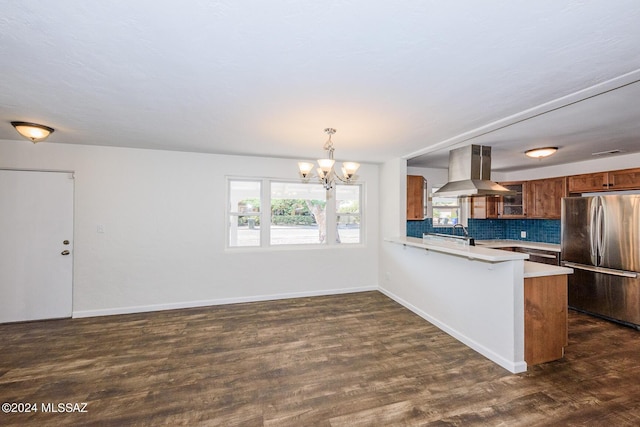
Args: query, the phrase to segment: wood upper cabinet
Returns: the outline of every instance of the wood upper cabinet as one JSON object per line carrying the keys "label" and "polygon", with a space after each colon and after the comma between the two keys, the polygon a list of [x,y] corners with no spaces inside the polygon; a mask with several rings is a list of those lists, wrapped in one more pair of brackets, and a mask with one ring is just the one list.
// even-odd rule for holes
{"label": "wood upper cabinet", "polygon": [[498,212],[500,197],[492,196],[481,196],[477,197],[471,197],[471,218],[478,219],[486,219],[497,218],[499,217]]}
{"label": "wood upper cabinet", "polygon": [[629,169],[613,171],[608,172],[608,190],[625,190],[640,189],[640,168],[633,169]]}
{"label": "wood upper cabinet", "polygon": [[596,173],[577,175],[567,177],[569,193],[579,193],[599,191],[608,191],[608,172],[599,172],[601,173]]}
{"label": "wood upper cabinet", "polygon": [[471,217],[475,219],[510,218],[524,218],[528,217],[527,213],[526,194],[526,190],[528,183],[523,181],[516,182],[500,182],[499,184],[506,188],[515,192],[515,195],[501,196],[489,196],[473,197],[471,207]]}
{"label": "wood upper cabinet", "polygon": [[558,177],[556,178],[540,179],[527,182],[527,214],[528,218],[556,219],[560,219],[561,215],[561,199],[567,195],[566,177]]}
{"label": "wood upper cabinet", "polygon": [[528,183],[520,181],[521,182],[500,182],[499,184],[510,190],[515,191],[515,195],[505,195],[500,198],[498,214],[500,218],[524,218],[528,217],[527,213],[526,196],[527,187]]}
{"label": "wood upper cabinet", "polygon": [[606,191],[640,189],[640,168],[628,169],[604,172],[568,176],[568,193],[582,193]]}
{"label": "wood upper cabinet", "polygon": [[426,215],[426,203],[427,199],[426,195],[427,187],[427,181],[421,176],[407,175],[407,220],[423,220]]}

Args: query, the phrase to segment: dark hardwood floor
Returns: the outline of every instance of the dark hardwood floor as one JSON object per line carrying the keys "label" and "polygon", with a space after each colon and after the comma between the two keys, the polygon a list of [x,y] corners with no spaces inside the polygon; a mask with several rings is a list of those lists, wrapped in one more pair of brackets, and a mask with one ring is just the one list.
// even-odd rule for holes
{"label": "dark hardwood floor", "polygon": [[[569,345],[563,360],[532,367],[524,374],[512,375],[377,291],[354,294],[286,300],[85,319],[59,320],[0,325],[0,402],[36,403],[37,413],[0,413],[1,426],[93,426],[201,425],[206,426],[356,426],[419,425],[448,426],[640,426],[640,332],[575,312],[569,314]],[[62,403],[87,403],[85,413],[42,412]]]}

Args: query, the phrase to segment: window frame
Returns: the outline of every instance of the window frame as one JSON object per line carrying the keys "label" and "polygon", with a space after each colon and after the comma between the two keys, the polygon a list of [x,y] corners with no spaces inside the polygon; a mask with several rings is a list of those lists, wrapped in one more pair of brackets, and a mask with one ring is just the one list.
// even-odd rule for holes
{"label": "window frame", "polygon": [[[364,247],[366,232],[365,228],[366,194],[364,182],[345,184],[336,183],[333,188],[327,191],[326,206],[327,217],[326,222],[326,237],[325,242],[315,244],[271,244],[271,182],[317,185],[316,182],[305,183],[295,179],[237,176],[226,176],[225,215],[227,225],[225,229],[225,249],[232,251],[273,250],[299,250],[303,249],[313,250]],[[256,182],[260,183],[260,211],[255,216],[260,216],[260,240],[259,245],[249,246],[231,246],[231,225],[229,221],[232,216],[240,217],[247,214],[241,214],[232,210],[230,201],[231,193],[231,184],[234,181]],[[359,186],[359,213],[360,218],[358,243],[336,243],[337,223],[336,198],[336,188],[338,186]]]}
{"label": "window frame", "polygon": [[[457,210],[457,216],[458,222],[462,222],[463,212],[463,208],[460,197],[456,197],[456,204],[447,206],[436,206],[434,199],[438,199],[435,193],[441,187],[433,187],[432,191],[431,200],[431,208],[432,228],[451,228],[455,225],[453,222],[446,224],[436,224],[436,220],[434,212],[435,208],[441,210],[443,209],[451,211]],[[453,199],[453,197],[442,197],[442,199]]]}
{"label": "window frame", "polygon": [[[267,211],[269,226],[268,240],[265,242],[267,247],[289,247],[293,246],[300,247],[314,247],[326,245],[328,244],[330,237],[328,232],[330,227],[328,221],[325,221],[325,241],[316,243],[284,243],[274,244],[272,241],[272,237],[271,233],[273,225],[272,222],[272,198],[273,189],[272,184],[275,183],[281,184],[312,185],[319,187],[323,186],[320,183],[314,182],[307,183],[293,180],[269,179],[267,184],[269,188],[269,191],[267,205]],[[329,193],[325,192],[325,217],[330,207]]]}
{"label": "window frame", "polygon": [[[227,225],[225,228],[225,248],[259,248],[263,239],[264,209],[264,183],[260,180],[248,178],[235,178],[226,180],[225,203],[225,222]],[[230,197],[232,193],[231,190],[232,182],[249,182],[258,183],[260,187],[259,193],[260,195],[260,210],[253,215],[248,215],[232,209]],[[240,246],[239,245],[233,246],[231,244],[231,233],[232,225],[230,221],[231,217],[238,218],[243,216],[256,216],[260,218],[260,229],[258,245]]]}
{"label": "window frame", "polygon": [[[329,229],[333,230],[333,234],[330,238],[327,232],[327,237],[332,239],[331,242],[338,246],[363,244],[364,234],[364,211],[363,207],[364,203],[364,183],[353,183],[351,184],[336,184],[335,188],[332,189],[332,196],[333,204],[332,219],[333,223]],[[337,201],[337,187],[352,187],[355,186],[359,186],[358,213],[350,212],[339,213],[337,210],[338,206]],[[359,242],[355,243],[342,242],[338,243],[336,242],[337,234],[339,234],[339,217],[351,217],[349,218],[359,217]]]}

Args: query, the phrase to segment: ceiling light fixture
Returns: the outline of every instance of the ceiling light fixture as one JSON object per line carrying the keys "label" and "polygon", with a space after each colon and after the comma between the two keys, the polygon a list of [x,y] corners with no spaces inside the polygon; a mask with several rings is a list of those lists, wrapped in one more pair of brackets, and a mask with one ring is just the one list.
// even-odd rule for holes
{"label": "ceiling light fixture", "polygon": [[[342,166],[342,176],[336,173],[334,167],[335,162],[334,157],[334,148],[331,136],[336,133],[336,129],[331,128],[326,128],[324,131],[330,136],[322,148],[327,152],[327,158],[319,159],[317,161],[319,167],[316,169],[320,183],[322,183],[326,190],[330,190],[333,186],[336,179],[347,184],[353,182],[356,172],[361,164],[354,162],[344,162]],[[312,175],[312,171],[315,165],[310,162],[298,162],[299,170],[304,182],[307,182]]]}
{"label": "ceiling light fixture", "polygon": [[18,121],[12,121],[11,123],[19,134],[35,143],[40,142],[45,140],[50,134],[54,132],[53,128],[43,125],[33,123]]}
{"label": "ceiling light fixture", "polygon": [[546,147],[542,148],[538,148],[529,150],[525,152],[525,155],[532,158],[537,158],[539,159],[547,157],[553,155],[558,149],[558,147]]}

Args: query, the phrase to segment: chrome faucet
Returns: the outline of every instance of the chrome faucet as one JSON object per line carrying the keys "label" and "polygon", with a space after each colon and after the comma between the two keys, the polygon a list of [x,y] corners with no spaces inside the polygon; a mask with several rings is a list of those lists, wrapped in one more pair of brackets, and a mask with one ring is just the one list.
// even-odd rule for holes
{"label": "chrome faucet", "polygon": [[453,226],[454,232],[455,235],[455,228],[457,227],[461,227],[463,231],[465,237],[468,238],[469,238],[469,234],[467,229],[464,225],[460,223],[457,223]]}
{"label": "chrome faucet", "polygon": [[467,243],[467,244],[471,246],[475,246],[475,239],[469,236],[468,230],[467,229],[463,224],[459,223],[458,223],[453,226],[454,236],[455,234],[455,228],[457,227],[461,227],[463,231],[464,235],[464,239]]}

